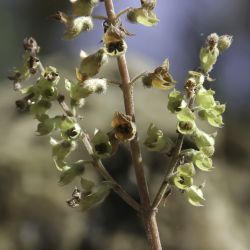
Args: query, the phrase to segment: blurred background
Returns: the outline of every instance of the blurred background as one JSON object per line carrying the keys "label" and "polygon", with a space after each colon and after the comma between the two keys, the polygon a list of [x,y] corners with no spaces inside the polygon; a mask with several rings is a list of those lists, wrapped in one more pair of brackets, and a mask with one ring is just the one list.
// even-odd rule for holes
{"label": "blurred background", "polygon": [[[42,49],[40,54],[44,65],[56,66],[61,74],[73,79],[74,70],[80,62],[79,53],[81,48],[91,54],[101,46],[102,30],[100,21],[95,21],[96,30],[84,34],[72,41],[62,40],[64,25],[48,20],[49,16],[59,10],[70,13],[69,1],[46,0],[42,1],[22,0],[0,0],[0,29],[1,33],[0,48],[0,110],[1,114],[0,127],[0,250],[116,250],[147,249],[143,226],[136,214],[113,193],[101,205],[82,214],[68,207],[65,202],[70,196],[75,185],[80,185],[77,181],[65,187],[58,186],[58,173],[52,162],[49,136],[39,137],[35,135],[36,123],[29,114],[22,114],[16,111],[14,103],[21,96],[12,90],[12,83],[6,79],[13,66],[21,64],[22,42],[25,37],[32,36],[36,38]],[[250,72],[250,0],[188,0],[184,1],[172,0],[159,0],[156,11],[161,23],[151,29],[124,21],[125,27],[136,36],[127,39],[128,47],[128,59],[131,76],[158,67],[167,56],[170,61],[170,71],[177,81],[177,88],[181,89],[188,70],[195,69],[199,62],[198,58],[199,48],[208,34],[213,33],[234,35],[233,46],[221,56],[211,76],[217,80],[210,87],[216,90],[216,98],[228,106],[224,116],[225,127],[218,131],[216,153],[214,160],[215,169],[210,173],[198,173],[196,184],[206,181],[204,192],[206,198],[205,207],[195,208],[188,204],[185,196],[176,190],[165,207],[161,208],[158,215],[159,226],[164,250],[250,250],[250,191],[250,129],[250,90],[249,86]],[[137,121],[141,139],[145,138],[147,127],[152,121],[175,139],[176,119],[166,109],[168,92],[143,88],[138,81],[135,90]],[[106,96],[91,96],[82,111],[84,128],[92,135],[95,127],[108,131],[110,127],[110,122],[115,111],[123,111],[123,100],[119,89],[111,86]],[[108,169],[114,176],[134,197],[138,198],[129,150],[126,145],[120,147],[117,155],[104,162]],[[159,154],[148,153],[143,149],[147,177],[152,195],[156,192],[169,159]],[[109,64],[102,69],[99,76],[106,76],[111,79],[120,80],[115,62],[111,59]],[[117,11],[129,6],[139,6],[139,1],[114,0]],[[88,169],[87,176],[98,182],[100,178],[92,169]],[[87,158],[82,146],[74,157],[78,159]],[[95,14],[103,14],[103,2],[95,9]],[[213,132],[211,128],[205,127],[206,131]],[[190,145],[188,139],[184,145]]]}

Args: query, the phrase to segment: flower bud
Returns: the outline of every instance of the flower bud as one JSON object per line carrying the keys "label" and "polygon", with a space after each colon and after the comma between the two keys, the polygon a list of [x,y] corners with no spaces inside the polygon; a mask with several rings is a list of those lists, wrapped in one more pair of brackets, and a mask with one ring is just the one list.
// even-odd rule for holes
{"label": "flower bud", "polygon": [[142,0],[141,3],[141,7],[139,8],[131,8],[127,13],[127,17],[130,22],[134,23],[138,23],[148,27],[156,25],[159,21],[159,20],[156,15],[153,11],[156,4],[156,1],[146,1]]}
{"label": "flower bud", "polygon": [[168,103],[167,107],[170,112],[175,113],[179,112],[183,108],[187,106],[187,104],[185,100],[184,101],[184,96],[178,90],[177,92],[175,88],[173,91],[169,93],[168,99]]}
{"label": "flower bud", "polygon": [[223,35],[219,37],[218,46],[218,48],[221,53],[225,51],[224,50],[228,49],[231,45],[233,41],[233,36],[227,35]]}
{"label": "flower bud", "polygon": [[90,55],[82,59],[79,69],[76,70],[76,74],[78,81],[82,82],[90,77],[92,77],[99,73],[100,69],[101,69],[102,65],[108,61],[108,58],[106,54],[104,49],[100,49],[95,53]]}
{"label": "flower bud", "polygon": [[25,38],[23,42],[23,46],[25,51],[29,52],[29,53],[34,55],[38,53],[39,53],[40,49],[40,48],[37,43],[35,39],[32,37],[28,37],[30,38]]}
{"label": "flower bud", "polygon": [[74,18],[69,16],[66,14],[62,12],[59,11],[50,17],[64,24],[66,28],[66,30],[63,37],[66,39],[72,39],[76,37],[82,32],[88,31],[92,29],[93,29],[93,25],[92,18],[89,16],[82,16]]}
{"label": "flower bud", "polygon": [[135,124],[132,120],[132,117],[128,115],[123,114],[118,112],[116,112],[112,120],[112,122],[111,124],[115,134],[116,138],[121,141],[129,141],[134,139],[136,134],[136,128]]}
{"label": "flower bud", "polygon": [[92,14],[93,10],[99,2],[99,0],[70,0],[70,1],[72,4],[72,14],[75,16],[90,16]]}
{"label": "flower bud", "polygon": [[206,74],[210,72],[213,68],[214,64],[215,64],[219,55],[219,51],[218,46],[219,36],[215,33],[211,33],[207,38],[204,47],[201,48],[200,53],[200,57],[201,67],[202,71]]}
{"label": "flower bud", "polygon": [[93,26],[92,17],[82,16],[81,17],[77,17],[69,21],[66,26],[66,30],[63,37],[65,39],[72,39],[78,36],[81,32],[85,32],[93,29],[94,25]]}
{"label": "flower bud", "polygon": [[192,185],[194,186],[191,186],[191,187],[187,189],[187,195],[189,203],[194,206],[203,206],[202,201],[203,203],[205,199],[204,199],[202,191],[200,187],[196,186]]}

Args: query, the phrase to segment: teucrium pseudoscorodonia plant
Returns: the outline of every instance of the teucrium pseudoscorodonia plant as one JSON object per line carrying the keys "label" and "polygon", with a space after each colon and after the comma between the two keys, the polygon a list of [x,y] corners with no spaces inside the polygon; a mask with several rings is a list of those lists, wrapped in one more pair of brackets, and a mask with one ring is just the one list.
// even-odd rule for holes
{"label": "teucrium pseudoscorodonia plant", "polygon": [[[69,79],[62,76],[56,68],[51,66],[43,66],[38,56],[40,48],[35,39],[31,37],[24,40],[24,52],[22,65],[14,70],[9,79],[13,81],[15,90],[19,90],[23,97],[16,101],[17,108],[23,111],[29,111],[38,122],[37,129],[37,134],[41,136],[46,135],[51,135],[50,143],[52,150],[52,157],[56,167],[60,173],[59,184],[64,185],[70,184],[75,179],[79,179],[81,188],[75,188],[71,197],[67,202],[70,207],[78,208],[84,211],[98,204],[104,200],[112,189],[126,202],[142,216],[145,224],[148,239],[151,249],[162,249],[155,219],[157,209],[163,200],[169,195],[172,188],[178,189],[185,193],[190,204],[194,206],[203,206],[205,200],[202,191],[203,185],[195,185],[195,175],[199,170],[208,172],[213,169],[212,158],[215,148],[215,133],[209,134],[196,124],[198,119],[204,120],[213,127],[218,128],[224,127],[222,115],[225,110],[225,105],[216,100],[215,91],[210,88],[209,82],[214,81],[210,74],[220,55],[231,46],[232,37],[227,35],[218,36],[215,32],[207,37],[199,53],[200,65],[194,70],[190,70],[187,74],[184,86],[184,91],[176,90],[174,77],[170,74],[170,63],[168,59],[150,72],[142,73],[130,81],[125,55],[127,49],[126,36],[131,35],[126,29],[120,19],[123,14],[127,14],[127,20],[133,23],[148,26],[155,26],[159,21],[155,13],[156,0],[141,0],[141,5],[126,9],[115,15],[112,0],[99,1],[95,0],[71,0],[72,9],[70,15],[59,11],[50,17],[59,21],[65,25],[65,32],[63,36],[66,39],[73,39],[81,34],[94,28],[94,19],[102,20],[104,29],[101,46],[91,54],[81,51],[80,55],[81,63],[75,67],[75,79]],[[150,152],[159,152],[171,158],[160,187],[151,204],[146,182],[135,120],[134,105],[132,92],[135,82],[141,77],[143,85],[148,88],[152,87],[165,92],[169,102],[164,104],[167,108],[177,119],[176,131],[178,136],[175,140],[170,138],[163,128],[158,128],[151,120],[147,132],[147,137],[143,144]],[[123,92],[126,112],[117,111],[110,122],[110,131],[104,131],[100,128],[96,129],[94,135],[88,135],[84,128],[78,114],[80,108],[84,109],[85,99],[94,94],[105,94],[110,83],[115,83]],[[130,143],[133,161],[140,197],[140,203],[131,197],[113,178],[102,164],[101,159],[109,157],[116,153],[117,147],[122,143]],[[101,68],[110,58],[115,58],[118,63],[121,78],[121,82],[108,80],[104,77],[98,78],[97,74],[101,72]],[[77,147],[82,142],[91,157],[73,162],[69,161],[68,157]],[[95,183],[85,177],[85,168],[93,165],[105,180],[100,183]],[[93,16],[93,10],[100,2],[104,2],[107,16]],[[183,138],[188,138],[193,141],[195,147],[182,150]],[[33,75],[38,79],[28,86],[20,85],[26,80]],[[59,104],[64,112],[54,115],[52,107]],[[58,85],[65,86],[65,91],[61,94]],[[69,106],[65,100],[65,96],[69,101]]]}

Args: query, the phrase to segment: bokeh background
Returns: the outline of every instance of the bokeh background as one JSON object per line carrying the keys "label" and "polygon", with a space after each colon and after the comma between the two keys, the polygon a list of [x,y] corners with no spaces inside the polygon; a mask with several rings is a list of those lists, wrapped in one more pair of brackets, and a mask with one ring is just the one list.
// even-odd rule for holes
{"label": "bokeh background", "polygon": [[[62,41],[63,26],[58,23],[48,20],[48,16],[59,10],[70,12],[69,1],[46,0],[42,1],[22,0],[0,0],[0,9],[0,132],[0,250],[116,250],[147,249],[143,227],[136,214],[113,193],[99,206],[83,214],[68,207],[65,202],[71,195],[76,182],[64,187],[58,185],[58,174],[52,161],[48,137],[35,137],[36,123],[28,114],[22,114],[16,111],[14,103],[20,96],[13,92],[11,83],[6,80],[10,69],[21,62],[23,37],[34,36],[42,47],[41,58],[44,64],[56,66],[63,76],[72,78],[75,67],[79,64],[79,50],[83,49],[90,53],[101,47],[102,30],[100,21],[95,21],[96,29],[83,35],[72,41]],[[205,206],[201,208],[195,208],[188,204],[184,195],[176,191],[169,199],[167,206],[160,209],[158,218],[164,250],[250,250],[250,191],[250,135],[249,131],[250,119],[250,90],[249,86],[250,72],[250,0],[185,0],[159,0],[156,12],[161,21],[156,27],[148,28],[123,22],[128,30],[136,34],[127,40],[129,46],[128,55],[129,68],[132,76],[146,70],[151,70],[162,63],[165,58],[169,58],[171,71],[177,82],[177,88],[181,89],[188,70],[196,68],[198,63],[198,53],[203,40],[209,33],[230,34],[234,36],[233,46],[220,57],[211,75],[218,80],[210,86],[216,90],[217,99],[227,104],[227,110],[225,114],[225,127],[218,132],[216,153],[214,160],[215,169],[210,173],[198,173],[197,182],[206,180],[205,195],[206,199]],[[175,138],[176,118],[167,111],[167,92],[145,89],[138,83],[135,89],[137,119],[141,138],[144,138],[149,123],[153,122]],[[114,111],[123,111],[122,96],[118,88],[111,86],[106,96],[91,96],[82,111],[84,128],[92,135],[95,127],[108,131]],[[129,151],[126,145],[120,147],[117,155],[105,162],[107,168],[115,177],[134,197],[138,198]],[[147,175],[151,194],[155,194],[169,159],[159,154],[148,153],[143,149]],[[115,61],[111,59],[109,64],[103,68],[100,75],[119,80]],[[139,1],[125,0],[114,0],[117,11],[129,6],[139,6]],[[92,169],[88,169],[86,175],[97,182],[101,179]],[[76,159],[87,158],[82,146],[74,156]],[[103,14],[103,3],[95,10],[95,14]],[[214,131],[208,127],[204,127],[208,131]],[[185,145],[191,144],[187,139]]]}

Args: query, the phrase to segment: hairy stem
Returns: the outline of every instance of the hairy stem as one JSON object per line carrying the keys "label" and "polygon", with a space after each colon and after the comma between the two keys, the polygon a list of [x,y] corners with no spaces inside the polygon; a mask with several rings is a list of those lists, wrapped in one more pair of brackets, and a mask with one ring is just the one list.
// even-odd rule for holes
{"label": "hairy stem", "polygon": [[[131,151],[138,187],[139,194],[141,202],[142,211],[142,215],[144,222],[147,236],[150,247],[153,250],[162,250],[156,219],[156,215],[155,211],[151,209],[149,194],[145,176],[143,164],[139,144],[139,139],[137,134],[134,139],[130,143]],[[123,92],[124,102],[126,114],[131,116],[135,123],[134,99],[133,98],[133,87],[130,83],[130,78],[127,66],[126,59],[125,55],[120,55],[117,59],[118,66],[122,82],[121,84],[121,88]],[[105,0],[105,6],[108,18],[109,18],[109,23],[115,25],[116,21],[116,17],[112,0]]]}

